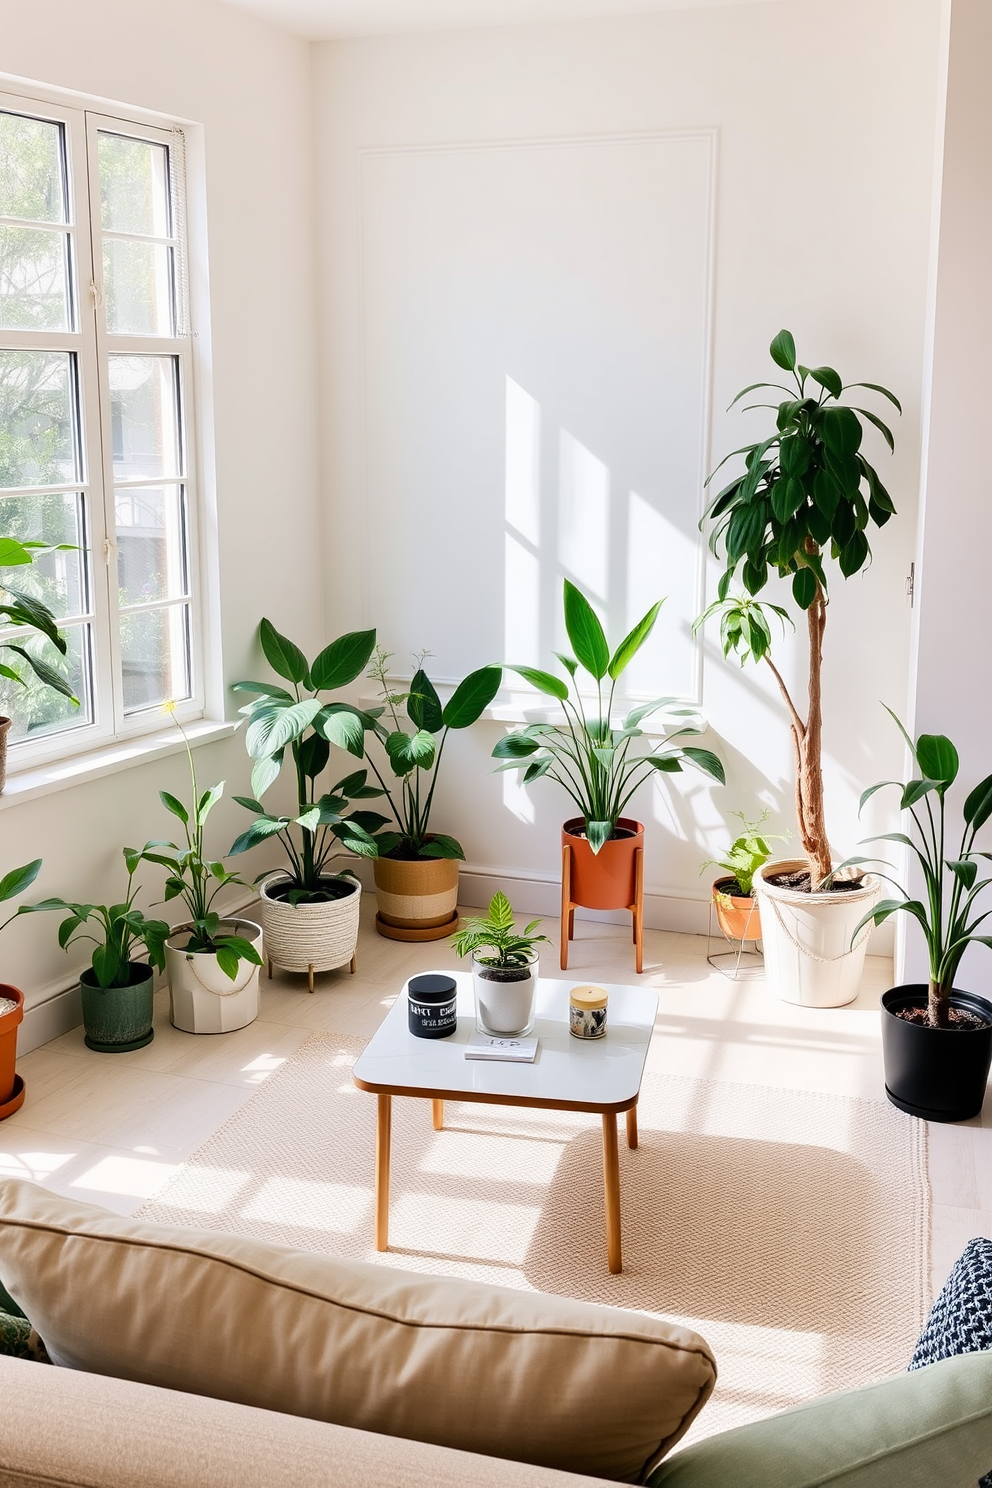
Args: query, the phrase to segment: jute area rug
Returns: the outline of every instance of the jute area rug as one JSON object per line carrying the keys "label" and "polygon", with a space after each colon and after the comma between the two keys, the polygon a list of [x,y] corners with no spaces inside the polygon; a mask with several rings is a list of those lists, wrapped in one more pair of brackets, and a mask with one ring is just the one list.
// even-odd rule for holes
{"label": "jute area rug", "polygon": [[720,1373],[716,1392],[691,1433],[695,1439],[837,1389],[854,1387],[906,1368],[930,1300],[925,1125],[900,1115],[883,1102],[667,1076],[646,1075],[639,1105],[640,1147],[629,1153],[620,1137],[624,1272],[611,1277],[606,1266],[600,1118],[566,1113],[448,1102],[445,1131],[433,1132],[429,1100],[393,1099],[390,1252],[377,1254],[372,1243],[375,1098],[354,1088],[349,1070],[364,1045],[355,1039],[317,1032],[190,1160],[140,1216],[258,1237],[317,1252],[557,1294],[663,1315],[698,1329],[714,1349]]}

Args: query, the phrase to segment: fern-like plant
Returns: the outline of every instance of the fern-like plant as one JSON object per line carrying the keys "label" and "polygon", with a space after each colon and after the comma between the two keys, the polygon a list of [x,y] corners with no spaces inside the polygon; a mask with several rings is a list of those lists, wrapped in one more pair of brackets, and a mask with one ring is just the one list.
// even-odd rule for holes
{"label": "fern-like plant", "polygon": [[487,916],[469,919],[451,939],[456,953],[462,957],[488,947],[492,954],[476,958],[484,965],[503,968],[524,968],[532,963],[534,946],[539,942],[552,943],[546,935],[533,933],[542,920],[532,920],[521,933],[515,930],[513,910],[507,897],[501,892],[497,892],[490,901]]}

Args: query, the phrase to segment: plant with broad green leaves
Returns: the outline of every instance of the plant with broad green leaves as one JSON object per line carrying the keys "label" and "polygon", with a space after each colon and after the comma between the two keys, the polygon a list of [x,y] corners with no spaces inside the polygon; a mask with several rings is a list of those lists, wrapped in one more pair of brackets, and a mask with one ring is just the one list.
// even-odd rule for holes
{"label": "plant with broad green leaves", "polygon": [[533,960],[533,947],[540,942],[552,944],[546,935],[533,933],[542,920],[534,919],[520,932],[515,931],[513,910],[507,897],[501,892],[497,892],[490,901],[487,916],[468,919],[457,933],[450,938],[457,956],[463,957],[488,947],[491,955],[475,957],[483,965],[506,968],[519,968],[529,966]]}
{"label": "plant with broad green leaves", "polygon": [[[887,710],[900,728],[919,773],[907,782],[882,781],[862,793],[861,807],[878,791],[893,785],[901,790],[900,809],[909,813],[918,840],[900,831],[875,835],[866,842],[892,841],[914,853],[924,880],[927,901],[919,900],[886,873],[878,875],[895,886],[901,897],[882,900],[862,918],[851,939],[871,920],[877,927],[894,914],[906,912],[919,923],[925,938],[929,961],[928,1022],[934,1027],[947,1027],[949,1001],[959,964],[969,945],[978,944],[992,948],[992,937],[976,933],[992,911],[976,912],[977,897],[992,883],[992,877],[979,878],[980,859],[992,860],[992,854],[974,848],[976,835],[992,814],[992,774],[983,779],[966,797],[962,810],[964,825],[955,856],[947,857],[946,793],[958,776],[959,752],[947,736],[921,734],[915,744],[894,712]],[[838,868],[876,863],[882,860],[853,856]]]}
{"label": "plant with broad green leaves", "polygon": [[123,854],[128,872],[128,892],[123,902],[107,906],[72,902],[59,898],[50,898],[33,905],[20,906],[16,914],[21,915],[43,911],[62,911],[65,916],[58,930],[59,945],[66,951],[78,938],[94,942],[91,960],[93,972],[100,987],[104,989],[129,986],[130,969],[136,947],[143,945],[150,965],[161,972],[165,965],[165,942],[170,933],[170,926],[163,920],[147,918],[134,904],[137,891],[133,876],[144,855],[139,849],[125,848]]}
{"label": "plant with broad green leaves", "polygon": [[[381,813],[360,810],[346,814],[349,802],[382,796],[382,790],[368,783],[368,770],[354,771],[324,791],[317,784],[329,763],[332,743],[361,759],[364,753],[366,728],[373,727],[373,718],[350,704],[323,700],[320,695],[352,683],[367,666],[375,645],[375,630],[345,634],[325,647],[311,663],[300,649],[263,617],[259,629],[260,646],[271,667],[292,689],[267,681],[242,681],[234,684],[235,691],[257,694],[241,711],[247,720],[246,749],[252,760],[252,797],[234,797],[238,804],[257,814],[255,822],[232,843],[231,855],[239,854],[277,837],[289,861],[289,903],[318,903],[334,896],[321,885],[338,845],[360,856],[374,858],[380,851],[373,834],[389,822]],[[261,799],[278,777],[288,753],[295,779],[296,810],[293,816],[268,813]]]}
{"label": "plant with broad green leaves", "polygon": [[[795,387],[757,382],[739,392],[730,406],[755,390],[774,388],[787,394],[782,402],[751,404],[775,412],[775,431],[721,460],[744,456],[744,470],[714,496],[700,524],[711,523],[710,548],[726,562],[715,601],[695,622],[694,630],[719,614],[724,655],[768,663],[789,713],[797,766],[796,798],[799,834],[810,863],[811,887],[817,889],[830,874],[831,862],[824,812],[821,757],[822,739],[821,666],[828,592],[825,558],[833,557],[845,579],[864,569],[872,556],[866,533],[870,523],[882,528],[896,510],[875,469],[861,451],[864,418],[880,432],[890,450],[894,448],[892,432],[873,412],[838,401],[852,389],[868,389],[885,397],[901,412],[893,393],[875,383],[844,384],[834,368],[799,365],[793,335],[784,329],[771,342],[770,353],[775,364],[792,377]],[[784,607],[757,600],[773,573],[791,580],[792,601],[806,616],[809,646],[807,711],[804,719],[771,655],[772,633],[769,617],[790,619]],[[739,568],[745,592],[729,593]]]}
{"label": "plant with broad green leaves", "polygon": [[735,880],[742,897],[752,897],[754,874],[771,858],[771,841],[786,841],[784,834],[762,834],[760,829],[769,816],[767,809],[756,821],[749,821],[742,811],[729,814],[739,818],[743,829],[723,856],[708,860],[702,865],[701,872],[712,865],[721,868]]}
{"label": "plant with broad green leaves", "polygon": [[[567,578],[564,582],[564,619],[574,656],[557,654],[572,686],[552,674],[529,666],[508,666],[538,690],[562,703],[565,724],[532,723],[503,737],[492,751],[502,770],[522,769],[524,784],[548,775],[568,793],[584,818],[586,835],[593,852],[598,853],[614,832],[618,821],[636,789],[656,772],[679,773],[687,761],[721,783],[725,783],[723,764],[712,751],[674,741],[703,732],[697,713],[675,697],[661,697],[633,708],[618,728],[611,722],[616,683],[652,631],[662,601],[656,603],[611,653],[601,622],[583,595]],[[647,717],[664,712],[669,719],[687,719],[646,752],[636,742],[648,737],[641,725]],[[589,713],[576,680],[579,666],[589,673],[596,685],[595,705]]]}
{"label": "plant with broad green leaves", "polygon": [[[430,815],[442,756],[449,732],[472,726],[496,695],[501,682],[502,668],[493,664],[479,669],[466,676],[443,706],[422,664],[430,653],[418,653],[415,672],[407,691],[392,690],[387,668],[392,655],[376,647],[368,674],[379,682],[383,705],[365,711],[366,727],[386,757],[381,770],[367,744],[365,756],[393,812],[396,828],[380,833],[376,840],[380,855],[408,860],[427,859],[464,859],[464,851],[455,837],[430,831]],[[390,790],[383,771],[388,769],[398,783]]]}
{"label": "plant with broad green leaves", "polygon": [[[4,627],[28,630],[51,642],[61,656],[67,655],[67,644],[50,609],[38,599],[4,582],[0,586],[0,616]],[[11,639],[0,641],[0,646],[20,657],[43,684],[78,705],[79,701],[65,677],[49,662],[28,650],[23,643]],[[52,552],[74,550],[71,544],[50,545],[33,541],[22,542],[12,537],[0,537],[0,569],[30,565],[39,557]],[[6,663],[0,663],[0,677],[25,686],[24,677],[17,668]]]}
{"label": "plant with broad green leaves", "polygon": [[261,958],[255,946],[243,936],[222,932],[222,916],[212,907],[217,894],[228,885],[242,885],[244,880],[227,870],[221,861],[208,859],[205,847],[205,826],[208,815],[223,795],[224,781],[199,794],[194,758],[186,732],[175,715],[175,703],[165,704],[183,738],[191,777],[192,797],[189,809],[167,790],[159,793],[163,805],[183,826],[186,846],[180,846],[170,840],[155,839],[146,843],[141,855],[142,859],[167,869],[164,903],[181,897],[189,913],[190,935],[185,950],[195,953],[215,954],[219,968],[233,981],[241,961],[260,966]]}

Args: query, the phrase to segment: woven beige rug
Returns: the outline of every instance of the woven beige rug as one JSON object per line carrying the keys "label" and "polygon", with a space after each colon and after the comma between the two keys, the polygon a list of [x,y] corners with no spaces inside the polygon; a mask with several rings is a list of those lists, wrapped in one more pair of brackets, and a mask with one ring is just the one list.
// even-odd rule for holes
{"label": "woven beige rug", "polygon": [[612,1277],[606,1268],[600,1120],[575,1114],[448,1102],[445,1131],[433,1132],[430,1101],[393,1099],[390,1253],[379,1255],[372,1245],[375,1098],[354,1088],[349,1070],[364,1045],[358,1040],[318,1032],[196,1153],[163,1191],[140,1211],[142,1217],[256,1236],[314,1251],[580,1298],[665,1315],[695,1327],[714,1348],[720,1373],[716,1392],[690,1436],[695,1439],[836,1389],[853,1387],[905,1368],[930,1301],[925,1127],[882,1102],[668,1076],[646,1076],[639,1105],[640,1147],[632,1154],[620,1145],[624,1273]]}

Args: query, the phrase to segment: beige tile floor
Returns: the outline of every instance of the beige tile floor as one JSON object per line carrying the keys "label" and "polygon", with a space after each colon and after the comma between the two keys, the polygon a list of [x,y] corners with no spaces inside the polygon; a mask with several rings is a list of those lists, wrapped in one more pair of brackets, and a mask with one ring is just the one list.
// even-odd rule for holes
{"label": "beige tile floor", "polygon": [[[24,1056],[18,1063],[29,1093],[23,1109],[0,1126],[0,1175],[24,1175],[56,1190],[130,1214],[162,1186],[176,1170],[315,1029],[368,1037],[374,1031],[405,978],[417,971],[459,965],[446,941],[410,946],[385,940],[374,933],[372,898],[365,896],[357,975],[334,971],[318,978],[315,994],[307,994],[305,978],[278,973],[270,983],[263,975],[261,1016],[249,1027],[229,1035],[197,1037],[179,1032],[169,1024],[167,992],[156,997],[156,1039],[143,1050],[111,1057],[86,1050],[80,1028]],[[733,982],[708,965],[705,937],[646,931],[644,981],[656,988],[661,999],[648,1068],[664,1072],[881,1099],[883,1090],[877,999],[891,980],[890,962],[868,957],[861,995],[844,1009],[810,1010],[773,1000],[760,979]],[[929,1127],[930,1173],[933,1202],[933,1280],[938,1287],[969,1237],[992,1234],[992,1105],[990,1101],[983,1116],[963,1125]],[[629,929],[577,921],[569,971],[562,973],[550,947],[542,965],[543,974],[574,980],[635,981]],[[548,919],[543,928],[556,941],[558,922]]]}

